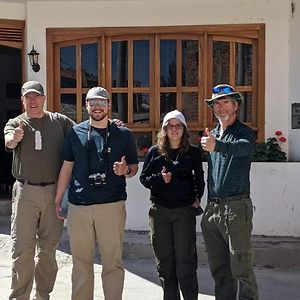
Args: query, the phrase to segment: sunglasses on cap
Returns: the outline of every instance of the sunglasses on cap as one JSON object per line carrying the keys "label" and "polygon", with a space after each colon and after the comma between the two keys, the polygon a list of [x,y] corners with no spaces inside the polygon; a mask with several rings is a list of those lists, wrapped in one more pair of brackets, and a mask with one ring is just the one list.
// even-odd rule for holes
{"label": "sunglasses on cap", "polygon": [[221,93],[228,94],[236,91],[231,87],[229,86],[216,86],[218,87],[214,87],[213,90],[213,94],[217,94]]}
{"label": "sunglasses on cap", "polygon": [[90,106],[97,106],[95,105],[102,106],[108,106],[108,99],[89,99],[88,102]]}

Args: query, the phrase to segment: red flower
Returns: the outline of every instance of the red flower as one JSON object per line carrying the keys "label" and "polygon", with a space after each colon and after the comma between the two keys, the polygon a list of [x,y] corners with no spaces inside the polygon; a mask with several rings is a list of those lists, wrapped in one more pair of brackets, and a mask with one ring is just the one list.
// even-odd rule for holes
{"label": "red flower", "polygon": [[146,147],[142,148],[142,151],[144,155],[147,154],[148,150],[148,149],[149,148]]}
{"label": "red flower", "polygon": [[286,138],[283,136],[279,138],[279,141],[282,142],[286,142]]}
{"label": "red flower", "polygon": [[282,135],[282,131],[278,130],[275,132],[276,137],[277,136],[278,136]]}

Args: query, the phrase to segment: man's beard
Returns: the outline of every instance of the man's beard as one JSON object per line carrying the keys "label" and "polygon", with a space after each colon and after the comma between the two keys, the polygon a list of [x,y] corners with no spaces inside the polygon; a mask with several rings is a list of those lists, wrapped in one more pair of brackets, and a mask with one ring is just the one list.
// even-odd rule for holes
{"label": "man's beard", "polygon": [[216,118],[220,121],[224,121],[222,122],[226,121],[225,122],[229,120],[230,116],[229,114],[223,114],[221,115],[216,115]]}
{"label": "man's beard", "polygon": [[99,115],[97,113],[96,117],[92,115],[94,114],[92,112],[90,115],[90,117],[95,121],[101,121],[105,118],[107,118],[105,117],[109,114],[107,112],[105,113],[103,113]]}

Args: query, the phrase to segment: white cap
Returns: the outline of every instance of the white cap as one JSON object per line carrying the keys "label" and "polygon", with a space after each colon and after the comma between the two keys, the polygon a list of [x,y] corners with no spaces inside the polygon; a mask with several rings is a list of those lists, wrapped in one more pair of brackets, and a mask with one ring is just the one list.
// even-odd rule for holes
{"label": "white cap", "polygon": [[172,110],[174,111],[171,111],[165,115],[163,120],[162,127],[162,128],[167,125],[167,123],[170,119],[174,119],[173,118],[178,120],[187,127],[187,124],[184,116],[181,112],[177,110]]}

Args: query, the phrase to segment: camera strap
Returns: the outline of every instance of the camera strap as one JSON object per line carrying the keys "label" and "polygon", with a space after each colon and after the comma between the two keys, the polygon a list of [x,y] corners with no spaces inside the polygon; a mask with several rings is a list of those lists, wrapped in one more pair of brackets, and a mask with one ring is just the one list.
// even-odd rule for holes
{"label": "camera strap", "polygon": [[[97,150],[97,157],[99,161],[100,165],[103,160],[104,160],[104,174],[106,178],[107,172],[108,151],[108,142],[110,134],[110,128],[111,124],[109,120],[108,120],[105,137],[103,138],[99,132],[89,124],[88,133],[87,144],[88,164],[89,174],[93,173],[92,172],[91,170],[93,169],[91,163],[91,144],[93,140]],[[101,154],[102,150],[104,153],[104,158],[101,158]],[[97,136],[96,137],[93,133],[93,139],[92,136],[92,132],[95,132]]]}

